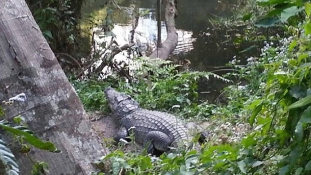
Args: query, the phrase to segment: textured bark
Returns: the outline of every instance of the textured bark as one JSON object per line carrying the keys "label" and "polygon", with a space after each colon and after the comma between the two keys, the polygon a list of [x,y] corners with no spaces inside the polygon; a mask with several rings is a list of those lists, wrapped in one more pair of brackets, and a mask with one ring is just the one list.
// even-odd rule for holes
{"label": "textured bark", "polygon": [[[49,46],[43,36],[24,0],[0,0],[0,54],[0,101],[7,100],[11,97],[24,92],[28,98],[26,102],[15,103],[11,106],[4,106],[5,110],[5,118],[10,119],[15,116],[20,115],[25,119],[30,128],[41,138],[52,142],[63,152],[59,153],[52,153],[45,151],[34,149],[30,152],[29,156],[33,159],[39,161],[44,161],[48,163],[50,174],[56,175],[65,174],[72,175],[87,174],[94,170],[90,163],[103,154],[105,151],[101,144],[94,133],[90,123],[86,118],[84,109],[77,95],[62,70]],[[25,175],[29,174],[33,165],[32,161],[26,156],[21,154],[12,146],[13,151],[18,160],[21,170],[21,174]]]}
{"label": "textured bark", "polygon": [[175,16],[177,15],[177,11],[175,1],[177,0],[164,0],[166,1],[165,14],[165,20],[167,32],[167,37],[165,41],[161,44],[161,47],[157,47],[157,49],[153,51],[151,55],[148,57],[155,58],[167,59],[176,47],[178,42],[178,36],[175,25]]}

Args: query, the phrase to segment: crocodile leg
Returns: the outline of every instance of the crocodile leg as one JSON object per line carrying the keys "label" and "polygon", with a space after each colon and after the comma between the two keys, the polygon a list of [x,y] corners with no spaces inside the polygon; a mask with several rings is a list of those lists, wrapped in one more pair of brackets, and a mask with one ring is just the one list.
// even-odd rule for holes
{"label": "crocodile leg", "polygon": [[156,150],[157,151],[163,152],[168,151],[170,144],[171,146],[172,141],[168,136],[168,135],[160,131],[151,131],[146,135],[146,139],[145,146],[147,146],[147,152],[151,154],[155,154]]}
{"label": "crocodile leg", "polygon": [[114,140],[117,142],[115,143],[119,143],[121,140],[125,141],[129,141],[127,142],[131,141],[128,136],[129,136],[128,130],[124,127],[121,127],[118,132],[116,136],[115,135]]}

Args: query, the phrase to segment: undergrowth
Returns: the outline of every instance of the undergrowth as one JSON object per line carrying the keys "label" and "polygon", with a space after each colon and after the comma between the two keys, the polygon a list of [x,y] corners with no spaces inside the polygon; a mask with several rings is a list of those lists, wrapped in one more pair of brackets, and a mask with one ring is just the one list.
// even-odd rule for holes
{"label": "undergrowth", "polygon": [[[197,118],[204,119],[217,112],[214,109],[216,105],[200,101],[198,93],[198,88],[201,78],[207,79],[216,78],[230,83],[230,81],[216,74],[208,72],[183,72],[179,73],[176,69],[178,65],[172,65],[170,64],[162,65],[159,69],[158,64],[154,64],[154,61],[148,61],[144,60],[142,67],[134,71],[133,75],[135,75],[130,83],[123,78],[112,74],[111,76],[102,81],[94,81],[90,80],[82,81],[74,81],[72,82],[76,88],[77,92],[87,110],[94,110],[109,111],[108,106],[103,91],[106,87],[111,86],[117,89],[118,91],[126,93],[139,102],[141,107],[153,110],[169,111],[185,118]],[[161,63],[165,63],[167,62],[159,61]],[[143,62],[139,61],[137,62],[141,63]]]}

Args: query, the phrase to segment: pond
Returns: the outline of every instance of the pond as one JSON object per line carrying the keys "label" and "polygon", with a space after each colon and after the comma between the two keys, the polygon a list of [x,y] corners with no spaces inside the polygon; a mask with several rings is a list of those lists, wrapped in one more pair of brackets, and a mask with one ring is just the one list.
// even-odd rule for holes
{"label": "pond", "polygon": [[[178,9],[178,15],[176,19],[176,26],[179,35],[179,39],[178,45],[173,54],[173,57],[180,59],[187,59],[191,61],[190,70],[209,71],[214,71],[220,74],[226,73],[228,69],[224,66],[236,56],[246,59],[240,51],[251,46],[249,45],[241,45],[237,46],[233,44],[233,37],[240,35],[241,29],[215,29],[215,27],[211,21],[218,17],[228,18],[233,14],[232,10],[237,8],[238,0],[191,0],[178,0],[177,11]],[[121,7],[129,7],[133,4],[141,10],[149,10],[149,13],[140,19],[136,31],[141,31],[141,33],[145,33],[145,37],[148,40],[155,40],[157,36],[156,18],[155,17],[156,0],[121,0],[118,5]],[[202,82],[200,86],[203,87],[202,94],[207,94],[211,97],[209,101],[214,101],[219,94],[218,91],[227,85],[216,80],[214,81]],[[116,35],[121,34],[121,39],[117,42],[124,43],[129,42],[128,37],[131,29],[130,25],[124,25],[129,22],[121,17],[116,17],[113,22],[120,23],[115,25]],[[94,0],[88,2],[84,8],[84,13],[88,13],[99,9],[103,2]],[[166,38],[165,34],[166,34],[165,26],[163,23],[162,28],[162,41]]]}

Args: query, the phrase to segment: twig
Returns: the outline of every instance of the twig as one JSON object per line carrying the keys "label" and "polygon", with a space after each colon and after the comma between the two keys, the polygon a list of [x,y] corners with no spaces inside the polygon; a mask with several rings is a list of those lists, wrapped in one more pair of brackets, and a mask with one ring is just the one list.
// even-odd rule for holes
{"label": "twig", "polygon": [[[125,50],[133,46],[135,44],[133,43],[129,44],[126,44],[122,46],[119,48],[113,50],[109,59],[109,61],[112,60],[113,57],[124,50]],[[94,71],[94,73],[99,74],[107,64],[106,65],[107,60],[103,60],[103,61],[99,67],[95,69],[97,70]]]}

